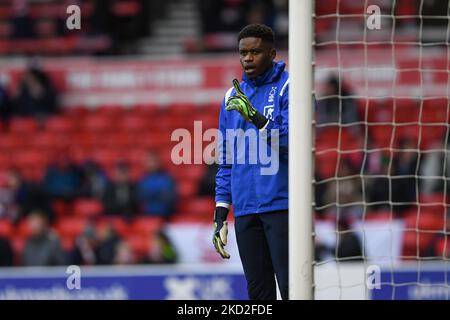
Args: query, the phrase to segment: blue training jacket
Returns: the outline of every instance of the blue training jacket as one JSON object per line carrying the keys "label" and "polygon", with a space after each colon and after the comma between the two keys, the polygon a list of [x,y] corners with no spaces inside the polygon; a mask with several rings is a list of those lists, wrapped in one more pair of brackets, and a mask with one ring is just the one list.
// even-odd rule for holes
{"label": "blue training jacket", "polygon": [[[273,67],[255,79],[250,80],[244,72],[243,81],[240,86],[255,108],[270,121],[265,128],[258,130],[253,124],[248,122],[235,110],[225,111],[225,104],[228,98],[236,94],[233,87],[228,90],[221,105],[219,124],[219,129],[225,140],[219,141],[219,166],[216,178],[216,203],[225,206],[233,204],[234,213],[236,217],[273,211],[288,210],[288,90],[289,76],[283,61],[273,62]],[[227,135],[227,129],[253,130],[257,137],[267,137],[266,149],[268,156],[275,157],[278,161],[278,169],[275,174],[261,174],[261,169],[272,166],[258,156],[257,163],[250,161],[249,144],[249,139],[245,138],[244,143],[239,145],[246,146],[239,152],[237,136]],[[278,154],[271,145],[272,139],[275,143],[276,132],[271,129],[278,129],[279,145]],[[262,146],[258,144],[258,151]],[[238,161],[239,154],[242,159]],[[245,156],[245,162],[241,161]]]}

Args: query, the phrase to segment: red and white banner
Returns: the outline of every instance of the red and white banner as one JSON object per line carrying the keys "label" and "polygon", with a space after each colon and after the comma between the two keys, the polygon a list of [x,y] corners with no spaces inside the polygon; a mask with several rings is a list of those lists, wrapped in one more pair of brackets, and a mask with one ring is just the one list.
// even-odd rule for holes
{"label": "red and white banner", "polygon": [[[92,58],[60,59],[42,59],[42,67],[47,71],[57,88],[61,92],[63,104],[69,106],[78,106],[154,104],[161,105],[184,102],[203,104],[220,102],[225,92],[231,85],[232,78],[241,78],[242,73],[237,54],[227,56],[189,59],[167,60],[104,59]],[[449,62],[444,49],[433,48],[427,49],[402,48],[397,50],[389,49],[356,49],[322,50],[316,52],[315,85],[316,93],[320,97],[323,91],[323,84],[330,74],[339,74],[354,94],[361,96],[377,97],[390,96],[399,97],[448,96],[449,79],[448,70]],[[13,63],[9,62],[0,62],[0,80],[8,86],[11,90],[15,90],[26,65],[22,62]],[[280,59],[286,60],[286,55],[280,55]]]}

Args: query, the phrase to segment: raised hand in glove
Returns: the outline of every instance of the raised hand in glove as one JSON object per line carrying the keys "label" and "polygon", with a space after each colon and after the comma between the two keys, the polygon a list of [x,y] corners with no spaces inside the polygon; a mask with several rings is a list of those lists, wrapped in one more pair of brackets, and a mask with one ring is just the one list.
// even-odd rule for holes
{"label": "raised hand in glove", "polygon": [[264,127],[268,121],[263,115],[254,108],[250,101],[241,88],[238,80],[234,78],[233,83],[236,92],[236,96],[231,97],[227,100],[225,110],[229,111],[234,110],[238,111],[246,121],[253,123],[259,129]]}
{"label": "raised hand in glove", "polygon": [[213,243],[216,250],[221,256],[221,257],[225,259],[229,259],[230,255],[225,251],[224,246],[226,246],[227,242],[228,228],[228,224],[226,220],[228,213],[228,209],[223,207],[216,207],[214,215],[214,226]]}

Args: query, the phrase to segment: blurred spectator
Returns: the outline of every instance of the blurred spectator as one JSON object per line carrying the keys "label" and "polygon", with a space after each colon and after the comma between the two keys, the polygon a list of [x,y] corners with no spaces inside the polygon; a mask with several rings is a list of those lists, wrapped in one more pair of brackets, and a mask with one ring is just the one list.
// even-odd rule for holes
{"label": "blurred spectator", "polygon": [[317,101],[316,108],[316,120],[319,125],[327,124],[344,125],[352,124],[350,128],[357,138],[361,130],[359,122],[360,120],[358,109],[355,99],[351,97],[352,93],[346,87],[336,76],[332,75],[328,79],[325,85],[325,89],[323,95],[325,97]]}
{"label": "blurred spectator", "polygon": [[0,122],[7,123],[12,113],[12,105],[11,100],[9,94],[4,86],[0,83]]}
{"label": "blurred spectator", "polygon": [[420,176],[422,177],[420,181],[420,189],[421,193],[429,195],[435,193],[442,192],[449,193],[450,186],[447,186],[447,190],[444,190],[448,180],[450,177],[450,157],[448,135],[446,135],[443,139],[432,147],[433,151],[424,154],[421,159]]}
{"label": "blurred spectator", "polygon": [[14,257],[12,248],[10,243],[8,239],[1,236],[0,237],[0,267],[9,267],[13,265],[13,259]]}
{"label": "blurred spectator", "polygon": [[32,210],[38,210],[46,214],[48,220],[53,221],[54,217],[54,213],[51,207],[50,197],[40,185],[24,180],[20,172],[16,170],[11,170],[8,174],[8,186],[12,192],[13,202],[8,205],[6,214],[14,223],[23,217],[27,216]]}
{"label": "blurred spectator", "polygon": [[107,187],[103,199],[103,203],[105,210],[105,214],[110,215],[119,215],[129,219],[138,213],[138,205],[137,200],[136,187],[131,179],[129,169],[127,165],[123,163],[116,164],[113,180]]}
{"label": "blurred spectator", "polygon": [[[8,219],[13,222],[18,216],[18,210],[17,206],[15,202],[15,193],[9,185],[7,180],[6,183],[0,184],[0,219]],[[7,178],[8,180],[8,175]]]}
{"label": "blurred spectator", "polygon": [[315,174],[314,194],[315,206],[315,210],[319,216],[323,216],[326,211],[326,210],[322,209],[318,209],[316,208],[321,208],[326,205],[324,198],[327,188],[327,183],[322,180],[324,180],[316,171]]}
{"label": "blurred spectator", "polygon": [[53,199],[59,199],[68,201],[72,200],[76,196],[81,184],[81,175],[79,170],[71,160],[67,152],[63,151],[57,154],[53,163],[48,166],[46,172],[44,179],[44,185],[45,189]]}
{"label": "blurred spectator", "polygon": [[139,199],[142,204],[144,214],[149,215],[159,216],[167,218],[174,213],[176,198],[176,186],[173,178],[161,168],[160,161],[156,153],[149,152],[145,160],[145,166],[146,172],[144,176],[138,184],[138,195]]}
{"label": "blurred spectator", "polygon": [[395,152],[391,161],[387,156],[379,154],[380,169],[371,173],[378,175],[378,177],[374,179],[370,183],[369,199],[371,203],[377,203],[372,206],[373,210],[388,210],[393,209],[397,214],[401,214],[416,202],[416,188],[417,181],[416,174],[418,157],[416,152],[417,146],[411,139],[403,139],[399,144],[398,151]]}
{"label": "blurred spectator", "polygon": [[316,236],[314,239],[314,258],[316,262],[330,261],[336,259],[335,255],[335,251],[322,241]]}
{"label": "blurred spectator", "polygon": [[108,33],[111,29],[112,24],[111,7],[109,0],[95,0],[94,5],[93,12],[91,18],[91,33],[95,35]]}
{"label": "blurred spectator", "polygon": [[417,144],[411,139],[406,138],[400,141],[399,148],[401,151],[394,153],[393,166],[393,172],[391,172],[392,186],[393,193],[392,196],[392,200],[395,204],[394,208],[398,213],[402,213],[416,202],[416,196],[418,168],[418,161]]}
{"label": "blurred spectator", "polygon": [[163,230],[159,230],[151,235],[150,244],[151,242],[150,250],[147,256],[144,258],[143,263],[154,264],[172,264],[177,262],[177,254],[176,250],[173,245],[168,236]]}
{"label": "blurred spectator", "polygon": [[221,32],[234,32],[240,30],[246,23],[246,13],[249,9],[248,5],[249,1],[245,0],[218,0],[214,1],[206,0],[201,0],[200,3],[202,18],[203,29],[204,33]]}
{"label": "blurred spectator", "polygon": [[41,69],[32,66],[23,73],[21,82],[13,100],[14,104],[13,115],[24,116],[35,116],[39,118],[45,117],[58,112],[59,111],[58,100],[58,95],[49,78]]}
{"label": "blurred spectator", "polygon": [[215,180],[218,168],[218,164],[214,163],[210,165],[207,165],[207,169],[205,173],[200,182],[199,188],[198,191],[198,196],[214,196],[215,194]]}
{"label": "blurred spectator", "polygon": [[60,244],[58,237],[49,229],[49,225],[47,217],[43,212],[36,210],[31,213],[28,217],[28,224],[31,234],[30,238],[26,242],[22,258],[22,264],[25,266],[49,266],[62,265],[66,263],[65,256]]}
{"label": "blurred spectator", "polygon": [[94,162],[88,161],[81,165],[81,185],[79,193],[79,196],[86,198],[90,198],[101,199],[104,195],[108,180],[102,169]]}
{"label": "blurred spectator", "polygon": [[415,1],[416,7],[416,14],[419,13],[425,17],[422,19],[416,19],[420,27],[424,28],[431,27],[435,27],[448,28],[448,18],[447,20],[449,3],[446,1],[430,0],[432,1],[423,1],[423,5],[420,1]]}
{"label": "blurred spectator", "polygon": [[247,24],[251,24],[255,23],[264,24],[274,29],[275,12],[275,8],[272,0],[257,0],[249,2],[250,8],[247,12],[246,20]]}
{"label": "blurred spectator", "polygon": [[70,253],[70,263],[73,265],[95,265],[97,262],[97,249],[98,241],[95,228],[92,224],[88,224],[82,234],[76,239],[74,247]]}
{"label": "blurred spectator", "polygon": [[114,257],[113,262],[116,265],[125,265],[134,264],[136,261],[135,255],[126,241],[121,241],[116,245],[115,249],[115,253]]}
{"label": "blurred spectator", "polygon": [[13,15],[11,18],[11,23],[13,27],[12,37],[16,39],[20,39],[24,38],[26,39],[30,39],[35,37],[34,29],[34,21],[30,15],[29,16],[28,0],[13,0]]}
{"label": "blurred spectator", "polygon": [[119,242],[121,241],[118,235],[111,225],[107,224],[100,229],[99,234],[99,240],[97,254],[97,264],[104,265],[109,265],[113,264],[116,253],[116,248]]}
{"label": "blurred spectator", "polygon": [[274,8],[275,15],[273,24],[273,28],[277,36],[276,41],[277,47],[282,48],[288,48],[288,31],[289,19],[288,6],[289,0],[273,0],[275,9]]}
{"label": "blurred spectator", "polygon": [[127,52],[126,48],[140,37],[147,35],[149,27],[149,5],[147,0],[128,0],[126,1],[118,0],[108,1],[109,11],[108,16],[103,16],[111,19],[111,23],[109,26],[109,31],[111,36],[114,40],[114,46],[113,51],[119,53],[123,53]]}
{"label": "blurred spectator", "polygon": [[359,178],[354,166],[348,158],[341,158],[338,171],[338,178],[329,183],[323,198],[324,202],[328,204],[335,204],[333,207],[336,214],[338,209],[340,215],[347,218],[354,217],[361,217],[364,209],[360,203],[363,201],[362,192],[362,185],[361,178]]}
{"label": "blurred spectator", "polygon": [[338,242],[336,250],[336,258],[345,261],[357,261],[363,259],[361,244],[360,240],[356,234],[351,228],[346,218],[341,217],[338,222]]}
{"label": "blurred spectator", "polygon": [[[369,157],[366,179],[368,186],[368,198],[371,210],[378,211],[390,210],[393,206],[390,202],[390,192],[398,193],[391,188],[393,187],[390,183],[389,173],[390,169],[390,159],[386,156],[380,153],[372,153]],[[371,178],[372,174],[376,176],[376,178]]]}
{"label": "blurred spectator", "polygon": [[233,50],[236,46],[235,38],[234,34],[240,30],[246,25],[254,23],[262,23],[269,26],[276,32],[277,36],[276,42],[278,48],[287,48],[288,32],[288,0],[219,0],[213,1],[205,0],[201,0],[199,5],[200,9],[202,28],[205,43],[201,44],[211,51],[224,51]]}
{"label": "blurred spectator", "polygon": [[432,238],[426,248],[421,250],[419,249],[419,256],[428,258],[432,257],[436,259],[449,259],[450,257],[450,212],[447,212],[445,221],[446,223],[444,232],[440,231],[441,232],[434,232],[430,234]]}

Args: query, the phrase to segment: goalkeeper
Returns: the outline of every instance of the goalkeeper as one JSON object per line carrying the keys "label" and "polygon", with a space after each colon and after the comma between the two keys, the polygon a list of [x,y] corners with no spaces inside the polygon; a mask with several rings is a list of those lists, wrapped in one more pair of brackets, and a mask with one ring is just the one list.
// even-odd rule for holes
{"label": "goalkeeper", "polygon": [[[225,249],[227,241],[227,217],[231,204],[234,210],[236,239],[246,279],[249,298],[253,300],[276,300],[276,288],[275,275],[283,300],[288,298],[288,124],[288,74],[285,70],[285,63],[281,61],[275,62],[274,33],[269,27],[259,24],[251,24],[242,29],[238,35],[238,39],[240,61],[244,72],[241,84],[235,79],[231,88],[227,91],[220,110],[219,128],[224,138],[228,130],[253,130],[260,136],[265,135],[269,144],[275,139],[274,132],[278,132],[279,148],[277,155],[279,167],[275,174],[267,175],[261,174],[262,163],[250,164],[246,155],[245,164],[237,163],[235,154],[231,162],[225,155],[234,150],[225,150],[229,144],[225,140],[219,143],[222,156],[216,178],[216,207],[214,215],[214,228],[213,243],[218,253],[224,258],[230,258]],[[245,148],[247,152],[250,145],[246,142]]]}

